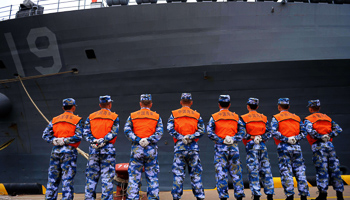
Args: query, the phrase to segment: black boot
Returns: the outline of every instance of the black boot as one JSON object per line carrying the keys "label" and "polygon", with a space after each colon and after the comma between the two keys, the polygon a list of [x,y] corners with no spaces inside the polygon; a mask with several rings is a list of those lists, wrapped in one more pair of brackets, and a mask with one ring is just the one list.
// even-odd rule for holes
{"label": "black boot", "polygon": [[287,197],[286,200],[294,200],[294,195],[291,195]]}
{"label": "black boot", "polygon": [[242,197],[238,197],[237,200],[242,200],[244,198]]}
{"label": "black boot", "polygon": [[319,196],[314,200],[327,200],[327,193],[319,192]]}
{"label": "black boot", "polygon": [[260,196],[254,195],[254,199],[252,200],[260,200]]}
{"label": "black boot", "polygon": [[337,196],[337,200],[344,200],[343,196],[343,192],[341,192],[337,191],[336,194]]}
{"label": "black boot", "polygon": [[267,196],[267,200],[273,200],[273,194],[268,194]]}
{"label": "black boot", "polygon": [[197,196],[197,200],[204,200],[204,198],[198,198]]}
{"label": "black boot", "polygon": [[307,200],[307,196],[305,195],[301,195],[300,200]]}
{"label": "black boot", "polygon": [[227,200],[227,198],[220,198],[220,200]]}

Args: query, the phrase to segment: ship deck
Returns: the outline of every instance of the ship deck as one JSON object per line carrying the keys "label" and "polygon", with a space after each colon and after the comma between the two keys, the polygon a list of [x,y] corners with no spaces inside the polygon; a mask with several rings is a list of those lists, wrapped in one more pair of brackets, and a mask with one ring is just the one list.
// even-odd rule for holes
{"label": "ship deck", "polygon": [[[0,200],[23,200],[21,199],[30,200],[39,200],[44,199],[44,195],[19,195],[17,196],[0,196]],[[216,189],[209,189],[205,190],[206,199],[212,200],[215,199],[219,199],[218,196]],[[275,191],[274,200],[281,200],[285,199],[285,194],[284,196],[283,188],[275,188]],[[191,190],[185,190],[182,199],[189,200],[194,200],[196,199],[193,195]],[[160,199],[163,200],[171,200],[172,196],[170,191],[166,191],[164,192],[160,192]],[[318,193],[317,187],[310,187],[310,197],[307,198],[309,199],[313,199],[317,197],[318,195],[317,191]],[[345,185],[344,188],[344,199],[350,199],[350,185]],[[331,187],[328,191],[328,199],[336,199],[336,193]],[[251,195],[251,193],[250,189],[245,189],[245,195],[246,195],[245,199],[250,199]],[[84,194],[75,194],[75,200],[83,200],[84,198]],[[229,189],[230,198],[228,199],[235,199],[233,195],[233,189]],[[262,194],[261,200],[266,200],[266,195]],[[99,192],[96,199],[97,200],[101,199],[101,195]],[[295,199],[299,199],[299,195],[295,195],[294,197]],[[296,187],[295,189],[295,193],[297,194],[298,192]],[[61,194],[59,194],[58,199],[61,199]],[[146,193],[142,191],[142,195],[146,195]]]}

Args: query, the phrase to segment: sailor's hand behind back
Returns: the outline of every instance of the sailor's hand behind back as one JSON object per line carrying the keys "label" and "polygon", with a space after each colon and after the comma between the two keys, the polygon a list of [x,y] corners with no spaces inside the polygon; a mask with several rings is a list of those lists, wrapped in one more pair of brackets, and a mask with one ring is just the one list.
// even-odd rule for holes
{"label": "sailor's hand behind back", "polygon": [[232,145],[233,144],[233,140],[232,137],[228,136],[226,136],[224,140],[224,144],[228,145]]}
{"label": "sailor's hand behind back", "polygon": [[254,138],[254,143],[257,144],[261,144],[259,143],[263,140],[262,139],[260,135],[256,136]]}

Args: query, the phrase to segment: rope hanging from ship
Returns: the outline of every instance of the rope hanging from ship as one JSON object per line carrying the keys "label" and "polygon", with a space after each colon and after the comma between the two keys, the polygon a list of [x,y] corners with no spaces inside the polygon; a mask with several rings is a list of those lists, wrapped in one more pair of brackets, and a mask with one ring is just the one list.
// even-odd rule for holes
{"label": "rope hanging from ship", "polygon": [[[69,73],[75,73],[78,71],[73,69],[74,70],[69,71],[52,74],[45,75],[33,76],[25,78],[21,78],[18,74],[18,77],[14,79],[17,81],[20,81],[21,84],[28,97],[37,110],[41,115],[47,122],[47,123],[51,123],[50,122],[37,106],[31,97],[24,84],[22,80],[26,80],[35,78],[39,78],[49,76],[62,74]],[[79,148],[77,148],[78,153],[80,154],[87,159],[88,159],[89,155],[85,152]],[[12,79],[7,79],[10,80],[14,80]],[[13,81],[8,81],[11,82],[15,82]],[[3,83],[3,81],[0,82],[1,83]]]}

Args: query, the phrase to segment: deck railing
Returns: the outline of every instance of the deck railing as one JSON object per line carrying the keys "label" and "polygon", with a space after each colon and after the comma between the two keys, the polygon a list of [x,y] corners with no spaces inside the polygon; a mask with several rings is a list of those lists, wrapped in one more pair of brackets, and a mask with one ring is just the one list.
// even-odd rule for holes
{"label": "deck railing", "polygon": [[[44,14],[59,12],[63,12],[68,11],[84,9],[90,9],[91,0],[32,0],[33,3],[40,6],[44,7]],[[13,19],[16,17],[16,14],[19,9],[19,4],[15,5],[12,5],[8,6],[0,7],[0,21],[4,20]],[[106,7],[107,5],[106,0],[98,1],[101,2],[101,7]]]}
{"label": "deck railing", "polygon": [[[44,7],[44,14],[77,10],[85,9],[96,8],[96,6],[101,5],[101,7],[108,7],[107,2],[107,0],[98,0],[98,2],[95,6],[91,6],[91,0],[32,0],[33,3],[40,6]],[[19,4],[15,5],[11,5],[2,7],[0,7],[0,21],[16,18],[16,14],[19,9]],[[136,0],[129,0],[129,4],[127,5],[137,5]],[[166,0],[158,0],[157,4],[166,3],[167,3]],[[195,0],[187,0],[187,2],[198,2]],[[228,0],[216,0],[219,2],[225,2]],[[180,2],[182,1],[178,0],[176,1]],[[240,1],[244,1],[242,0],[237,0]]]}
{"label": "deck railing", "polygon": [[[107,1],[115,1],[113,0],[98,0],[98,3],[92,4],[90,0],[31,0],[35,4],[44,7],[44,14],[69,11],[85,9],[104,7],[108,7]],[[19,4],[17,5],[12,5],[0,7],[0,21],[16,18],[16,14],[19,9]],[[318,3],[339,4],[350,4],[350,0],[285,0],[289,2],[308,3]],[[213,0],[218,2],[237,1],[255,2],[262,1],[269,1],[280,2],[284,0]],[[136,0],[129,0],[128,5],[137,5]],[[167,3],[167,0],[157,0],[157,4]],[[197,0],[187,0],[187,2],[191,3],[193,2],[197,2]],[[171,0],[175,2],[181,3],[181,0]],[[203,0],[205,1],[212,1],[210,0]]]}

